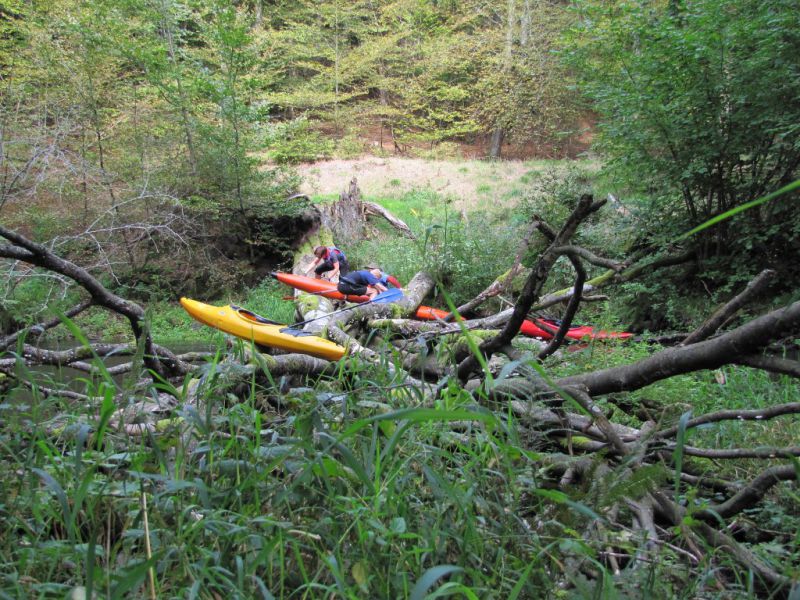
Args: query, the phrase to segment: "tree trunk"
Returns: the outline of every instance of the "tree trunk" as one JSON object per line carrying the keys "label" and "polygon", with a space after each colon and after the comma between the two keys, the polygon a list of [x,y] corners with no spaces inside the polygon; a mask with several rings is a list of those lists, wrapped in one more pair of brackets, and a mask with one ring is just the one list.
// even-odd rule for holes
{"label": "tree trunk", "polygon": [[502,143],[504,138],[504,132],[503,127],[497,126],[492,133],[490,143],[490,147],[489,156],[494,159],[498,159],[501,158]]}

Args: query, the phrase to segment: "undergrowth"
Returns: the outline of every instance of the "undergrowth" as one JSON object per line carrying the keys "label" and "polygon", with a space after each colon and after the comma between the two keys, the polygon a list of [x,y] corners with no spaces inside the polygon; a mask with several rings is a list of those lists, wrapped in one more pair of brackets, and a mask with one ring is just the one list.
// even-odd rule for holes
{"label": "undergrowth", "polygon": [[[219,355],[176,389],[165,383],[134,389],[135,379],[118,381],[102,375],[83,383],[91,404],[32,392],[27,399],[0,405],[0,597],[62,598],[77,590],[109,599],[149,596],[148,568],[157,598],[438,598],[747,598],[755,595],[753,580],[731,563],[725,592],[719,591],[717,569],[728,561],[708,548],[703,562],[690,569],[679,554],[664,546],[655,559],[614,575],[599,558],[604,548],[579,533],[598,518],[605,500],[556,490],[547,476],[547,442],[501,406],[488,411],[486,399],[450,383],[433,406],[423,406],[417,389],[399,384],[389,369],[346,358],[337,376],[312,379],[290,387],[280,380],[261,386],[251,374],[248,393],[238,399],[232,393],[246,370]],[[708,372],[682,377],[646,389],[665,406],[664,421],[677,419],[685,403],[700,411],[741,405],[742,393],[766,403],[781,402],[798,392],[796,382],[774,381],[746,369],[728,369],[722,391]],[[616,364],[650,352],[646,345],[597,345],[564,354],[555,375]],[[161,390],[174,394],[178,406],[164,415],[157,430],[142,436],[125,433],[117,409],[129,408],[125,422],[132,423]],[[751,518],[769,518],[776,529],[799,522],[796,493],[784,486],[787,496],[776,495]],[[616,547],[635,554],[646,542],[632,532],[605,539]],[[765,557],[788,570],[798,559],[797,545],[783,545],[780,554]],[[765,423],[761,439],[781,438],[787,431]],[[726,444],[754,442],[743,433],[725,431]],[[599,578],[587,581],[577,565],[589,565]],[[754,545],[756,551],[769,556],[769,546]],[[244,347],[238,342],[232,352],[240,356]]]}

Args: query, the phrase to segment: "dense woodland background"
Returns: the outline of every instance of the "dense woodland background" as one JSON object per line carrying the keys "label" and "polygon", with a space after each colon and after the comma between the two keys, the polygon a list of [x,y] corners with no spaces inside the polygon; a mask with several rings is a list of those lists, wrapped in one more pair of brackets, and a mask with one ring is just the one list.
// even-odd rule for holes
{"label": "dense woodland background", "polygon": [[[0,343],[1,552],[0,597],[53,597],[97,591],[99,597],[442,597],[796,597],[800,565],[797,401],[800,274],[800,12],[792,0],[274,0],[0,0]],[[215,302],[233,301],[291,323],[297,308],[267,273],[293,268],[335,194],[301,194],[304,172],[365,155],[384,161],[419,159],[450,178],[477,177],[474,192],[451,193],[401,177],[360,193],[406,221],[412,237],[373,221],[353,236],[336,238],[357,266],[375,261],[413,286],[411,297],[446,309],[464,305],[498,281],[503,293],[465,311],[487,328],[474,334],[388,321],[389,315],[362,311],[357,322],[330,321],[329,337],[365,350],[338,366],[260,355],[191,324],[175,302],[184,295]],[[635,344],[542,349],[515,336],[524,317],[545,295],[587,283],[597,297],[538,309],[639,335]],[[159,344],[203,343],[198,355],[177,357]],[[84,369],[72,382],[43,369],[44,365]],[[119,371],[99,359],[110,353],[131,358]],[[603,369],[646,370],[636,382]],[[74,341],[85,350],[56,354]]]}

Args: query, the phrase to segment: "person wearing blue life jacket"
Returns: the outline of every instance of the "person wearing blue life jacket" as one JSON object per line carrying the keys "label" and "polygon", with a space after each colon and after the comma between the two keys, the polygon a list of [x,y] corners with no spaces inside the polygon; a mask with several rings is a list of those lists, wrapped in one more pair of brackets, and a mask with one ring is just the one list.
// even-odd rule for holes
{"label": "person wearing blue life jacket", "polygon": [[341,277],[349,272],[349,264],[345,255],[341,250],[333,246],[329,247],[325,246],[317,246],[314,250],[315,259],[307,270],[305,275],[310,275],[313,270],[315,274],[315,278],[319,279],[323,278],[323,273],[328,273],[327,278],[331,281],[335,281],[337,277]]}
{"label": "person wearing blue life jacket", "polygon": [[347,295],[357,295],[361,296],[366,295],[371,300],[379,293],[387,291],[387,287],[380,280],[381,271],[377,269],[359,270],[350,272],[345,275],[340,276],[339,282],[337,288],[340,293]]}
{"label": "person wearing blue life jacket", "polygon": [[380,281],[385,287],[389,288],[391,286],[398,289],[402,289],[402,285],[397,278],[387,273],[382,271],[377,265],[370,265],[364,268],[371,271],[376,270],[380,271],[380,276],[378,277]]}

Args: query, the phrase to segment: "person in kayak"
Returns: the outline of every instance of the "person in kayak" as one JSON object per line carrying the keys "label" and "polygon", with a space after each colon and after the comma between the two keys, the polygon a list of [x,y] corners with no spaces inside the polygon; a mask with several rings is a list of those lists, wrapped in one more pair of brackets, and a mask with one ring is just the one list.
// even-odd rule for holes
{"label": "person in kayak", "polygon": [[328,273],[327,278],[331,281],[335,281],[338,276],[346,275],[349,271],[349,265],[345,254],[339,249],[333,246],[329,247],[325,246],[317,246],[314,250],[315,259],[309,268],[306,272],[307,277],[313,271],[317,279],[323,278],[323,273]]}
{"label": "person in kayak", "polygon": [[382,271],[378,266],[374,265],[370,265],[364,268],[370,271],[376,270],[380,272],[380,276],[378,278],[383,285],[388,289],[390,285],[395,288],[402,289],[402,286],[397,278],[389,274]]}
{"label": "person in kayak", "polygon": [[356,295],[360,296],[367,295],[371,301],[378,293],[387,292],[387,288],[380,280],[381,272],[379,268],[370,270],[359,270],[351,272],[341,276],[338,283],[337,288],[340,293],[347,295]]}

